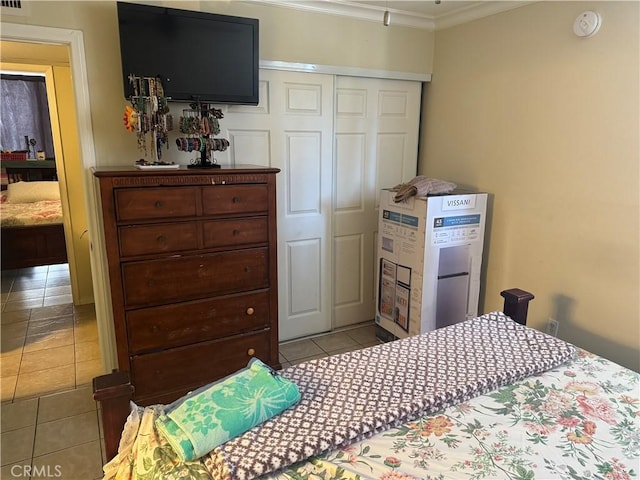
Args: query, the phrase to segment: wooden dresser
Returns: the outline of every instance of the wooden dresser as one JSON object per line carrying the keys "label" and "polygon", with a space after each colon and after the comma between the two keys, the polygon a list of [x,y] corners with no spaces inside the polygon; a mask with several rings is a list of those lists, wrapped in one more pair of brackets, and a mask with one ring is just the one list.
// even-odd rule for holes
{"label": "wooden dresser", "polygon": [[129,371],[137,404],[170,403],[187,392],[242,368],[254,356],[279,369],[278,338],[276,235],[276,169],[250,166],[239,166],[234,168],[199,170],[186,169],[141,171],[131,167],[107,167],[94,169],[101,196],[119,369]]}

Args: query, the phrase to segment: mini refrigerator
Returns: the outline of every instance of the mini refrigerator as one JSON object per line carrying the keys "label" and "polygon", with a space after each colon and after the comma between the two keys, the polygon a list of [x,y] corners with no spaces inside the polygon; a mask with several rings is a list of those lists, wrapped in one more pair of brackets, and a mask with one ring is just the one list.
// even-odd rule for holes
{"label": "mini refrigerator", "polygon": [[378,337],[384,340],[391,340],[421,333],[450,325],[477,316],[484,240],[487,194],[455,191],[450,194],[421,197],[412,197],[398,204],[394,200],[395,192],[384,188],[381,192],[377,249],[376,294],[376,329]]}

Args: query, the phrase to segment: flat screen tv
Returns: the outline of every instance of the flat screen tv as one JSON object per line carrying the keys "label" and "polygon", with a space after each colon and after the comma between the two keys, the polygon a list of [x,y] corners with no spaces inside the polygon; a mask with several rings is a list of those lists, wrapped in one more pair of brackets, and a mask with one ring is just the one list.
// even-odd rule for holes
{"label": "flat screen tv", "polygon": [[191,11],[123,2],[118,2],[117,6],[124,91],[125,98],[129,98],[134,94],[129,75],[161,78],[166,96],[172,101],[189,102],[205,102],[225,104],[258,104],[259,62],[259,21],[255,19]]}

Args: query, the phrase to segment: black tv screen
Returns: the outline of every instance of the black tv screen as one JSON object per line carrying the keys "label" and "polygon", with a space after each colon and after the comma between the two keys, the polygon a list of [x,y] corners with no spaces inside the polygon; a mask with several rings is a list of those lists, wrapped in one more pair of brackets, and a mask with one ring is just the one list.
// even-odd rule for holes
{"label": "black tv screen", "polygon": [[124,91],[125,98],[130,98],[134,93],[128,76],[161,78],[166,96],[173,101],[192,102],[196,101],[226,104],[258,104],[259,62],[259,21],[255,19],[128,3],[118,1],[117,5]]}

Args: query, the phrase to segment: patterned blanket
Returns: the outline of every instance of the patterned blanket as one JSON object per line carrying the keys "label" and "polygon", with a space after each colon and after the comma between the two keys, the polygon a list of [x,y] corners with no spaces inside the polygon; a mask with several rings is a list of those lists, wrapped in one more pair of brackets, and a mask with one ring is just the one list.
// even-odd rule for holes
{"label": "patterned blanket", "polygon": [[61,204],[60,200],[45,200],[40,202],[12,204],[14,203],[0,203],[0,220],[2,227],[27,226],[49,224],[59,224],[63,223],[63,216]]}
{"label": "patterned blanket", "polygon": [[464,401],[558,365],[572,357],[576,349],[567,343],[516,323],[501,313],[495,312],[422,335],[357,351],[311,361],[284,370],[281,374],[298,385],[302,398],[295,407],[215,449],[203,461],[212,478],[246,480],[277,471],[311,456],[358,441],[421,416]]}

